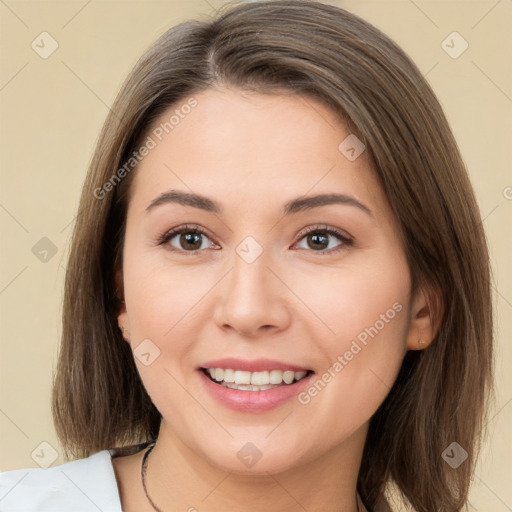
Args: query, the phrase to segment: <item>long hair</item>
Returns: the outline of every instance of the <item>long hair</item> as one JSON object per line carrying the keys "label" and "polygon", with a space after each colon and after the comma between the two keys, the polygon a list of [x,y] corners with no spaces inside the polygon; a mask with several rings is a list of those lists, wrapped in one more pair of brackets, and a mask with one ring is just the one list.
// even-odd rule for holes
{"label": "long hair", "polygon": [[[371,420],[358,480],[358,491],[371,508],[392,482],[417,512],[459,510],[466,503],[470,481],[483,435],[488,401],[493,391],[491,276],[486,242],[478,207],[459,150],[438,100],[417,67],[395,43],[369,23],[336,6],[302,0],[281,0],[249,3],[231,3],[212,20],[185,22],[165,32],[143,55],[125,81],[104,124],[85,180],[73,234],[65,281],[62,340],[53,391],[52,409],[57,432],[66,453],[80,458],[104,449],[156,438],[161,418],[142,385],[130,350],[117,325],[118,304],[114,272],[122,266],[122,252],[130,187],[137,169],[135,154],[147,135],[149,125],[171,106],[187,105],[194,94],[219,84],[267,94],[293,93],[321,100],[365,143],[367,154],[397,219],[412,277],[412,293],[419,288],[436,291],[441,310],[436,337],[427,349],[407,352],[395,384]],[[455,470],[443,458],[441,453],[455,441],[469,454],[467,460]]]}

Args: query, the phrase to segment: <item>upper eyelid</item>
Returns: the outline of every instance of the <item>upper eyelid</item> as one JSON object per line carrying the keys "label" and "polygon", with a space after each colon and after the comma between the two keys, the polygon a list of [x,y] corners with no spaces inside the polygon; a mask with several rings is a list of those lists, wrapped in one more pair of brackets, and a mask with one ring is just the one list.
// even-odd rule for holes
{"label": "upper eyelid", "polygon": [[[302,237],[311,232],[318,231],[327,231],[347,238],[351,238],[351,235],[350,235],[339,228],[332,227],[326,224],[320,224],[318,225],[310,226],[301,230],[297,236],[301,236]],[[196,231],[209,237],[210,236],[207,230],[198,225],[190,224],[188,225],[178,226],[167,231],[161,236],[165,237],[171,235],[181,234],[179,233],[190,231]]]}
{"label": "upper eyelid", "polygon": [[331,234],[347,238],[352,239],[351,235],[350,235],[343,230],[342,229],[333,227],[326,224],[320,224],[318,225],[310,226],[299,232],[298,236],[302,237],[312,232],[319,231],[327,231]]}

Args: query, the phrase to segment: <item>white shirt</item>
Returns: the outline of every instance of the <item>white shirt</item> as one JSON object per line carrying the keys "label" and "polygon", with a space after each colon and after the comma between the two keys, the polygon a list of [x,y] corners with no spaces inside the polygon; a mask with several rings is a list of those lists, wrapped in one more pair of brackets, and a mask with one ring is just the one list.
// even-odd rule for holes
{"label": "white shirt", "polygon": [[121,504],[115,475],[112,463],[112,453],[108,450],[103,450],[88,457],[47,468],[29,468],[0,472],[0,512],[122,512]]}

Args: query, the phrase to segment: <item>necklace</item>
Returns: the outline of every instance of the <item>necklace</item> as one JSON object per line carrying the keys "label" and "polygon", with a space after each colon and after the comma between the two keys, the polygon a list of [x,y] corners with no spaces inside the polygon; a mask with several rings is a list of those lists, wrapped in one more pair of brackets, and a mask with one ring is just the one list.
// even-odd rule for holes
{"label": "necklace", "polygon": [[162,512],[162,510],[156,506],[156,505],[152,500],[149,495],[146,487],[145,478],[147,463],[148,457],[155,445],[153,442],[150,447],[143,456],[141,468],[141,478],[144,491],[147,498],[149,502],[153,508],[156,512]]}
{"label": "necklace", "polygon": [[[153,442],[149,448],[144,455],[142,460],[141,469],[141,475],[142,485],[146,496],[149,502],[153,508],[156,512],[163,512],[153,501],[149,495],[147,489],[145,480],[146,472],[148,457],[150,453],[153,449],[156,442]],[[362,512],[360,506],[361,501],[358,493],[356,491],[356,498],[357,508],[358,512]]]}

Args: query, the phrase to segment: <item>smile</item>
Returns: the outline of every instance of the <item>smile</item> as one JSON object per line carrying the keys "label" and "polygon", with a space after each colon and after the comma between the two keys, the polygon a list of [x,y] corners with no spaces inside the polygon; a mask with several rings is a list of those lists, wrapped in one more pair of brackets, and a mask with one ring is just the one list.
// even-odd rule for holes
{"label": "smile", "polygon": [[238,390],[247,391],[264,391],[285,385],[289,385],[298,382],[308,375],[312,371],[306,370],[299,371],[289,370],[281,370],[257,371],[253,372],[235,369],[213,368],[202,368],[203,372],[213,381],[225,387]]}

